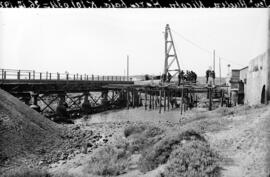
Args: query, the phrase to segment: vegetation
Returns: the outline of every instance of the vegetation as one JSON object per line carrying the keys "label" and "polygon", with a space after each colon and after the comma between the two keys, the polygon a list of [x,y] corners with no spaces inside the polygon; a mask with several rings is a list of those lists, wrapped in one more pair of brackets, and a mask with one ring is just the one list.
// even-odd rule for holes
{"label": "vegetation", "polygon": [[3,177],[49,177],[53,176],[46,171],[47,170],[43,170],[36,168],[29,168],[21,167],[23,168],[19,168],[15,170],[12,170],[4,174],[3,173]]}
{"label": "vegetation", "polygon": [[48,171],[44,169],[34,168],[33,168],[22,167],[15,170],[11,170],[5,173],[6,174],[1,174],[2,177],[74,177],[76,176],[66,173],[52,174],[48,172]]}
{"label": "vegetation", "polygon": [[125,137],[129,137],[131,135],[143,132],[146,128],[146,126],[144,125],[131,125],[127,127],[124,129],[124,135]]}
{"label": "vegetation", "polygon": [[125,136],[130,138],[129,139],[128,150],[132,153],[136,152],[140,152],[159,141],[161,138],[161,136],[158,136],[163,134],[164,130],[161,129],[157,127],[153,126],[140,125],[134,126],[134,125],[126,128],[124,131]]}
{"label": "vegetation", "polygon": [[118,149],[114,147],[110,146],[105,146],[94,153],[90,160],[88,164],[87,171],[92,174],[106,176],[114,176],[122,174],[126,172],[129,166],[130,156],[126,150],[124,149]]}
{"label": "vegetation", "polygon": [[156,168],[161,164],[165,164],[170,156],[171,152],[179,145],[185,141],[190,140],[194,140],[205,141],[204,136],[203,138],[200,134],[193,130],[189,130],[173,135],[164,137],[163,139],[158,142],[151,148],[146,149],[142,154],[141,158],[139,160],[139,165],[140,171],[145,172],[150,171]]}
{"label": "vegetation", "polygon": [[220,168],[218,164],[219,158],[218,154],[212,150],[210,148],[209,144],[203,141],[199,141],[195,140],[197,141],[191,141],[177,147],[172,153],[169,158],[168,163],[163,174],[163,176],[168,177],[179,177],[177,176],[186,177],[216,177],[220,176]]}
{"label": "vegetation", "polygon": [[125,173],[128,169],[130,165],[129,160],[130,162],[131,156],[134,152],[139,152],[143,150],[154,143],[161,139],[156,135],[161,135],[164,131],[157,127],[144,125],[135,125],[127,127],[124,131],[124,136],[130,139],[120,138],[118,140],[114,146],[110,145],[104,147],[95,152],[89,161],[87,168],[87,172],[92,174],[106,176],[114,176],[119,175]]}

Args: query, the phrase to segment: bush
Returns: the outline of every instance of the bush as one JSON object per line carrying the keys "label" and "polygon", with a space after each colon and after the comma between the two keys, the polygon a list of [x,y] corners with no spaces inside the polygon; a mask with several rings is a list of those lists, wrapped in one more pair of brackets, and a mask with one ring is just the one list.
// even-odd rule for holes
{"label": "bush", "polygon": [[159,128],[159,127],[152,126],[148,126],[143,133],[144,136],[148,138],[155,137],[155,136],[160,135],[164,132],[164,130]]}
{"label": "bush", "polygon": [[19,168],[15,170],[10,171],[5,174],[4,173],[2,177],[49,177],[53,176],[46,171],[47,170],[43,170],[35,168],[30,168],[23,167]]}
{"label": "bush", "polygon": [[[143,129],[141,125],[140,127],[136,128],[133,128],[133,130],[139,130],[145,129],[139,133],[134,134],[131,136],[129,136],[129,139],[130,143],[128,148],[131,153],[138,152],[140,152],[159,141],[162,138],[158,135],[160,135],[165,131],[155,126],[143,126]],[[136,132],[140,132],[138,131],[136,131]]]}
{"label": "bush", "polygon": [[125,173],[129,166],[130,155],[128,154],[126,150],[121,149],[117,149],[111,146],[105,146],[95,152],[91,158],[87,167],[87,171],[90,173],[98,175],[107,176],[114,176],[119,175]]}
{"label": "bush", "polygon": [[209,145],[205,142],[199,141],[192,141],[184,144],[173,151],[169,158],[168,163],[163,174],[164,177],[179,177],[177,176],[186,177],[216,177],[220,176],[220,171],[219,173],[220,168],[218,165],[219,157],[217,153],[211,150]]}
{"label": "bush", "polygon": [[[22,167],[15,170],[10,171],[5,174],[2,174],[2,177],[76,177],[73,175],[69,174],[65,172],[66,173],[52,174],[47,171],[48,170],[44,170],[36,168],[30,168]],[[75,176],[77,177],[77,175]]]}
{"label": "bush", "polygon": [[124,135],[125,137],[129,137],[130,135],[139,133],[143,132],[146,128],[146,126],[144,125],[131,125],[127,127],[124,129]]}
{"label": "bush", "polygon": [[175,135],[165,137],[154,145],[152,148],[150,148],[143,152],[141,157],[139,160],[139,164],[140,171],[145,172],[150,171],[156,168],[161,164],[162,164],[166,163],[171,153],[177,145],[181,144],[183,140],[196,140],[205,141],[204,136],[203,138],[200,134],[193,130],[189,130],[182,132]]}

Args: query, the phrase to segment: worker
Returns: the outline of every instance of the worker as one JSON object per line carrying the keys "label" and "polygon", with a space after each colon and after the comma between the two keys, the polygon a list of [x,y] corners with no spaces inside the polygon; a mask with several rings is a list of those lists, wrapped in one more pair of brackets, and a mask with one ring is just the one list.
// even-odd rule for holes
{"label": "worker", "polygon": [[209,76],[211,71],[209,70],[207,70],[206,73],[206,83],[208,83]]}
{"label": "worker", "polygon": [[209,68],[206,72],[206,82],[208,85],[209,77],[211,77],[211,74],[212,68],[210,65]]}
{"label": "worker", "polygon": [[194,72],[193,71],[194,75],[194,81],[196,84],[197,80],[197,74]]}
{"label": "worker", "polygon": [[213,71],[215,70],[211,71],[211,76],[213,80],[213,85],[215,85],[215,71]]}
{"label": "worker", "polygon": [[168,82],[170,82],[170,81],[172,77],[172,76],[168,71]]}
{"label": "worker", "polygon": [[163,82],[166,82],[166,78],[167,78],[166,74],[163,74],[162,77]]}

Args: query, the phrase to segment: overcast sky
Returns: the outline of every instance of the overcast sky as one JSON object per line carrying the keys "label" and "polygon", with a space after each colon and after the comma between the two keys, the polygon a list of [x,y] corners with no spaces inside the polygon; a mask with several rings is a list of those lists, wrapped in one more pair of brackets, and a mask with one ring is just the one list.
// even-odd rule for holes
{"label": "overcast sky", "polygon": [[[27,69],[39,71],[81,73],[105,75],[123,75],[126,68],[126,56],[130,56],[130,74],[159,74],[163,71],[164,63],[164,32],[166,23],[170,25],[180,63],[181,68],[185,70],[193,70],[200,75],[204,75],[206,70],[213,62],[213,49],[215,49],[217,57],[216,64],[216,70],[218,70],[218,56],[221,56],[222,75],[227,74],[227,65],[231,64],[232,68],[241,68],[248,65],[248,61],[266,50],[267,22],[267,9],[142,9],[0,9],[0,68]],[[189,43],[186,38],[202,48]]]}

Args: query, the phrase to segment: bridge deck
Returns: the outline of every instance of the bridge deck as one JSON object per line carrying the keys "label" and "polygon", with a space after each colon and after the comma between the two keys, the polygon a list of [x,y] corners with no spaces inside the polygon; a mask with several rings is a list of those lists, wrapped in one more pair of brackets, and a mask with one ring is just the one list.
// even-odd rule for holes
{"label": "bridge deck", "polygon": [[0,88],[1,88],[9,92],[15,92],[13,93],[22,92],[27,92],[31,91],[41,93],[48,93],[67,92],[71,93],[73,92],[96,91],[104,90],[103,86],[110,84],[124,84],[131,85],[135,83],[129,79],[125,76],[110,76],[88,75],[71,74],[65,73],[66,74],[56,73],[51,73],[45,72],[47,73],[38,72],[27,70],[19,70],[1,69],[0,76]]}

